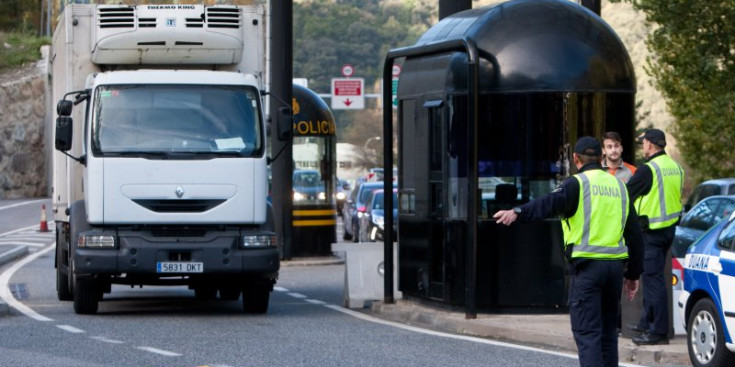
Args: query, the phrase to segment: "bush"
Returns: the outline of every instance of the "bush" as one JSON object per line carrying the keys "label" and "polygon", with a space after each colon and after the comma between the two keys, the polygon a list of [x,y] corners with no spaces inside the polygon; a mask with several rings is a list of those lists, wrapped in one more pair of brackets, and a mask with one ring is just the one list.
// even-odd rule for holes
{"label": "bush", "polygon": [[18,33],[10,33],[0,32],[0,71],[3,71],[21,66],[24,64],[37,61],[41,58],[40,51],[40,47],[44,45],[51,45],[51,40],[47,37],[38,37],[33,35]]}

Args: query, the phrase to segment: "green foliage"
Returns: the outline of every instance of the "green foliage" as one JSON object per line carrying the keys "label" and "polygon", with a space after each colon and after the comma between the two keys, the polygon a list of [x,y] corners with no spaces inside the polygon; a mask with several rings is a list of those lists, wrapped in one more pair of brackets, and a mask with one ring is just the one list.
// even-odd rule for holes
{"label": "green foliage", "polygon": [[[293,33],[294,51],[293,76],[308,78],[309,88],[319,93],[330,93],[332,78],[341,77],[340,69],[343,64],[351,64],[355,69],[355,77],[365,78],[365,93],[380,93],[379,87],[382,76],[384,59],[390,49],[413,45],[421,34],[427,30],[436,20],[436,0],[305,0],[294,2],[293,6],[294,28]],[[357,112],[337,110],[333,111],[337,124],[337,132],[341,141],[354,135],[354,143],[365,141],[361,134],[346,134],[355,122],[382,125],[380,119],[360,119],[366,116]],[[370,100],[366,100],[366,108],[373,106]]]}
{"label": "green foliage", "polygon": [[735,2],[728,0],[625,0],[632,2],[636,8],[644,12],[648,22],[654,24],[654,30],[647,39],[647,45],[654,56],[647,60],[647,72],[654,77],[656,85],[666,99],[670,111],[674,119],[672,133],[676,138],[684,161],[693,169],[692,176],[697,180],[719,177],[735,177],[735,161],[731,157],[731,147],[735,137],[735,53]]}
{"label": "green foliage", "polygon": [[7,31],[27,33],[38,30],[39,26],[40,8],[38,0],[2,0],[0,3],[0,31]]}
{"label": "green foliage", "polygon": [[52,41],[47,37],[37,37],[33,35],[18,33],[6,33],[0,32],[0,71],[20,66],[29,62],[35,62],[41,58],[40,49],[41,45],[49,45]]}

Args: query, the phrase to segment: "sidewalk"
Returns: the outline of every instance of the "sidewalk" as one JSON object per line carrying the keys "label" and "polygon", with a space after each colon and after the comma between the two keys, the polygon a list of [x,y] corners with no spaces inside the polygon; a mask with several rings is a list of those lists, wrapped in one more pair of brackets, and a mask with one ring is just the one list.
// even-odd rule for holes
{"label": "sidewalk", "polygon": [[[394,304],[385,304],[381,302],[374,302],[368,312],[375,316],[397,322],[412,324],[438,330],[505,341],[537,346],[547,349],[576,353],[576,348],[572,333],[568,314],[535,314],[531,315],[495,314],[478,314],[476,319],[468,320],[463,312],[453,312],[429,307],[413,301],[399,300]],[[684,336],[678,336],[671,340],[669,345],[637,346],[629,339],[619,338],[619,361],[654,366],[674,366],[691,365]]]}

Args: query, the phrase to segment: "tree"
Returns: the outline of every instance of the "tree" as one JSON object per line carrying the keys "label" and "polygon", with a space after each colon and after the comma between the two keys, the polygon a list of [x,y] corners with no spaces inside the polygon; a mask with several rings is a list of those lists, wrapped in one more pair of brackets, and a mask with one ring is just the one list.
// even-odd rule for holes
{"label": "tree", "polygon": [[625,0],[633,3],[634,7],[646,13],[646,19],[656,27],[647,40],[648,47],[654,56],[648,58],[646,71],[653,76],[656,86],[664,97],[674,120],[672,132],[685,162],[693,169],[692,176],[696,181],[710,178],[735,176],[735,161],[730,156],[731,142],[735,141],[735,54],[735,2],[728,0]]}

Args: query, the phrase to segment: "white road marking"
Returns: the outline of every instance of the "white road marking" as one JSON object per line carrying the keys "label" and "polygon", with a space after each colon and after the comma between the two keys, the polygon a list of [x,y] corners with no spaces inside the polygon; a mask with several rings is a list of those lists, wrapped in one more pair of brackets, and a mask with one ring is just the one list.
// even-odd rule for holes
{"label": "white road marking", "polygon": [[15,245],[22,246],[39,247],[43,247],[47,245],[47,243],[40,242],[36,242],[16,241],[0,241],[0,245]]}
{"label": "white road marking", "polygon": [[320,305],[326,305],[326,302],[320,300],[312,299],[306,299],[305,301],[313,304]]}
{"label": "white road marking", "polygon": [[71,333],[84,333],[85,331],[74,327],[69,325],[56,325],[58,328]]}
{"label": "white road marking", "polygon": [[[577,355],[512,344],[475,337],[445,333],[416,327],[378,318],[335,305],[324,303],[325,307],[362,320],[423,334],[483,344],[528,351],[559,356],[572,359],[578,359]],[[16,263],[0,275],[0,298],[13,307],[27,316],[40,321],[52,321],[54,320],[37,313],[13,297],[9,290],[8,283],[13,273],[23,266],[55,248],[54,243],[50,246],[27,257]],[[136,347],[137,349],[166,356],[181,356],[181,354],[152,347]],[[631,367],[643,367],[640,365],[620,362],[620,366]],[[306,298],[303,294],[296,293],[288,293],[295,298]],[[290,292],[285,288],[274,286],[274,290],[281,292]],[[320,301],[307,298],[305,302],[315,303]],[[61,328],[67,325],[56,325]],[[72,329],[79,330],[75,328],[67,326]]]}
{"label": "white road marking", "polygon": [[[578,359],[578,355],[567,353],[557,352],[536,348],[497,341],[476,337],[452,334],[445,333],[421,328],[381,319],[345,308],[335,305],[324,305],[326,307],[362,320],[380,324],[418,333],[435,336],[483,344],[541,353],[553,355],[573,359]],[[642,367],[642,365],[623,363],[619,363],[620,366],[633,367]]]}
{"label": "white road marking", "polygon": [[107,343],[116,344],[124,344],[124,342],[119,340],[111,339],[101,336],[93,336],[89,338],[96,340]]}
{"label": "white road marking", "polygon": [[152,353],[158,354],[171,357],[181,356],[181,354],[156,348],[143,346],[141,347],[137,347],[135,348],[141,350],[146,351]]}
{"label": "white road marking", "polygon": [[38,225],[35,225],[31,226],[25,227],[10,231],[0,234],[0,237],[6,236],[14,234],[21,232],[27,231],[29,230],[38,228]]}
{"label": "white road marking", "polygon": [[53,321],[53,319],[47,317],[39,314],[15,298],[10,291],[9,284],[9,280],[16,271],[25,265],[55,248],[56,247],[52,244],[48,246],[48,247],[30,255],[17,262],[0,275],[0,298],[4,300],[9,306],[14,308],[27,316],[39,321],[45,321],[43,322]]}
{"label": "white road marking", "polygon": [[20,206],[33,204],[45,201],[49,199],[38,199],[40,200],[36,200],[18,203],[8,205],[0,207],[0,211]]}

